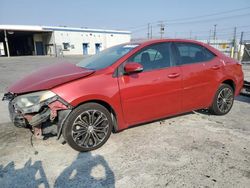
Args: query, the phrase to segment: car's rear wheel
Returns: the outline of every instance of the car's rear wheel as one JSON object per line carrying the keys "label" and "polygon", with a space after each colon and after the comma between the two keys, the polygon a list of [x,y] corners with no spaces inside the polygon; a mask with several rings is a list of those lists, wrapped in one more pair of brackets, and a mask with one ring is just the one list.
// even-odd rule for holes
{"label": "car's rear wheel", "polygon": [[63,130],[63,135],[68,144],[74,149],[82,152],[94,150],[100,147],[107,141],[110,136],[112,128],[112,121],[110,113],[106,108],[99,104],[95,103],[86,103],[74,109],[67,119],[64,125]]}
{"label": "car's rear wheel", "polygon": [[234,99],[234,91],[232,87],[230,85],[226,84],[221,84],[217,91],[212,105],[210,109],[211,112],[216,115],[223,115],[228,113],[231,109],[233,105]]}

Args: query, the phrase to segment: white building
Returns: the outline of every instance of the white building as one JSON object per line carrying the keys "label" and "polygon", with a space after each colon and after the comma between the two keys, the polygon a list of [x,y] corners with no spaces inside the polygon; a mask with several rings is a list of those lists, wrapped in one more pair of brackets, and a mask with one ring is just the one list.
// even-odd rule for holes
{"label": "white building", "polygon": [[8,56],[8,53],[10,56],[27,55],[53,55],[57,56],[62,55],[91,55],[97,53],[102,50],[109,47],[123,43],[130,42],[131,38],[131,32],[127,31],[111,30],[95,29],[81,28],[63,27],[41,26],[10,25],[0,25],[0,56]]}

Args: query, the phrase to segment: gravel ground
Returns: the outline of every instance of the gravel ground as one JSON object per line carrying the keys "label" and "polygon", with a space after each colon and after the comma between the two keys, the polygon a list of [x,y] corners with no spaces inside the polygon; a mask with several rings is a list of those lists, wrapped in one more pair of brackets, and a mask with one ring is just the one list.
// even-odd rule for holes
{"label": "gravel ground", "polygon": [[[9,122],[6,103],[2,102],[0,104],[0,187],[79,187],[173,187],[249,187],[250,183],[250,101],[250,97],[238,96],[231,112],[224,116],[216,116],[210,115],[205,112],[194,112],[131,128],[116,134],[112,134],[107,143],[99,149],[89,153],[79,153],[71,149],[67,144],[62,145],[53,137],[43,140],[33,138],[29,130],[16,128]],[[20,57],[16,58],[0,58],[0,96],[4,91],[5,87],[29,72],[46,65],[66,60],[76,62],[82,57],[55,58],[49,57]],[[246,77],[250,75],[250,66],[244,66]]]}

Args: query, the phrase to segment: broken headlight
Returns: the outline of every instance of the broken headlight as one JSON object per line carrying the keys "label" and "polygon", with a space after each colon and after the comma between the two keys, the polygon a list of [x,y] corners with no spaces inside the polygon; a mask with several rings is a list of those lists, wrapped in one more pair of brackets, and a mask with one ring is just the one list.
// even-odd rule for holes
{"label": "broken headlight", "polygon": [[51,101],[50,100],[56,97],[56,94],[50,91],[39,91],[41,92],[36,92],[22,95],[18,96],[15,98],[14,98],[13,102],[16,108],[19,109],[24,112],[35,112],[40,110],[41,106],[41,104],[46,103],[46,101],[48,101],[53,102]]}

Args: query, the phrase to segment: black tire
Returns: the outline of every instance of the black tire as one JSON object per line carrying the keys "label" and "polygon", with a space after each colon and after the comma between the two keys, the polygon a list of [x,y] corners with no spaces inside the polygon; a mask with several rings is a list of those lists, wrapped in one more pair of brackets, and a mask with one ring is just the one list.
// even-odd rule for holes
{"label": "black tire", "polygon": [[234,91],[232,87],[230,85],[226,84],[221,84],[216,93],[211,107],[210,106],[210,111],[212,114],[219,115],[224,115],[228,113],[231,109],[233,105],[234,99]]}
{"label": "black tire", "polygon": [[63,136],[68,144],[74,149],[78,151],[83,152],[94,150],[102,146],[107,141],[110,136],[113,126],[110,112],[103,106],[99,104],[95,103],[87,103],[80,106],[73,110],[65,122],[62,132]]}

